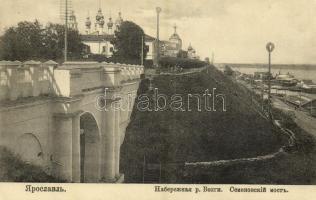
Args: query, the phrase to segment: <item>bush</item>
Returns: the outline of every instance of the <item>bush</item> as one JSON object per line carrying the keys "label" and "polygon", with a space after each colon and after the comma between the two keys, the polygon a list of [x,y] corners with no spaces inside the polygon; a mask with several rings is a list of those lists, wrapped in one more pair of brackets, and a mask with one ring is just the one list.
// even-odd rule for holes
{"label": "bush", "polygon": [[234,72],[231,68],[230,66],[226,65],[224,70],[224,74],[229,75],[227,76],[231,76],[235,73]]}
{"label": "bush", "polygon": [[165,57],[161,57],[163,58],[160,58],[159,63],[162,69],[163,68],[168,68],[176,66],[181,67],[185,69],[190,68],[198,68],[203,67],[207,65],[207,63],[203,61],[191,59],[185,58],[166,57]]}
{"label": "bush", "polygon": [[3,182],[66,182],[57,179],[45,173],[40,167],[29,164],[23,161],[6,148],[0,146],[0,181]]}

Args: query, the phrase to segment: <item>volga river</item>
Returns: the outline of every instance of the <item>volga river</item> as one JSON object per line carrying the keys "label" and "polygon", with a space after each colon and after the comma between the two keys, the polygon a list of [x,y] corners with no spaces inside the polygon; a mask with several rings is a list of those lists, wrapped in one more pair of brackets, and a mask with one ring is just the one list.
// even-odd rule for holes
{"label": "volga river", "polygon": [[[287,65],[283,64],[285,65],[272,65],[271,70],[273,75],[275,75],[279,73],[284,74],[290,73],[291,74],[295,76],[295,78],[300,79],[298,80],[307,79],[313,80],[314,83],[316,83],[316,65]],[[216,64],[215,66],[219,68],[221,70],[223,70],[225,66],[226,65],[230,66],[233,70],[238,71],[242,73],[249,74],[254,74],[254,72],[261,72],[268,71],[268,66],[263,64]]]}

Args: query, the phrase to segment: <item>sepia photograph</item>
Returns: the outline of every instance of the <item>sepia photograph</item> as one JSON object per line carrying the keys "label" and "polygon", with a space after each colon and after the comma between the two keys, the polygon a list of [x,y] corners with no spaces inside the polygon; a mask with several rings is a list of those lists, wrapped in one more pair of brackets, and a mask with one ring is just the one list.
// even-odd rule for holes
{"label": "sepia photograph", "polygon": [[[259,185],[290,186],[316,184],[316,39],[315,0],[99,0],[0,0],[0,184],[23,183],[22,192],[67,192],[57,184],[83,183],[83,187],[92,183],[111,185],[116,183],[141,186],[152,185],[152,192],[201,192],[223,192],[216,185],[229,185],[228,192],[288,192],[287,189],[268,189]],[[179,183],[182,187],[171,186]],[[203,185],[214,185],[209,188]]]}

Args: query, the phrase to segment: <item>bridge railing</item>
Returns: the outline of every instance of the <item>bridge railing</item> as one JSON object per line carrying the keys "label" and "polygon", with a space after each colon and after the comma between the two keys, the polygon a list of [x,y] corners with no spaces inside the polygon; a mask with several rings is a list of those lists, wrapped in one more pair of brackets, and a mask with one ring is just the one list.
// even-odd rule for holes
{"label": "bridge railing", "polygon": [[57,63],[50,61],[44,63],[33,61],[22,62],[16,61],[0,61],[0,100],[7,100],[5,99],[14,100],[18,98],[53,94],[54,92],[51,87],[51,83],[53,79],[53,70],[57,67]]}
{"label": "bridge railing", "polygon": [[84,92],[92,91],[100,89],[107,87],[109,88],[121,85],[127,82],[132,82],[139,78],[144,72],[143,66],[135,65],[131,65],[116,63],[108,63],[104,62],[100,63],[94,62],[67,62],[62,65],[55,70],[54,74],[56,85],[60,87],[55,91],[57,95],[62,96],[73,96],[81,94]]}
{"label": "bridge railing", "polygon": [[35,97],[43,95],[56,96],[64,96],[68,97],[80,94],[84,92],[106,87],[113,87],[118,86],[127,82],[135,81],[135,79],[139,79],[144,72],[144,67],[137,65],[131,65],[116,63],[80,62],[68,62],[64,63],[60,66],[54,61],[43,62],[31,61],[26,62],[12,61],[0,61],[0,100],[14,100],[25,97]]}

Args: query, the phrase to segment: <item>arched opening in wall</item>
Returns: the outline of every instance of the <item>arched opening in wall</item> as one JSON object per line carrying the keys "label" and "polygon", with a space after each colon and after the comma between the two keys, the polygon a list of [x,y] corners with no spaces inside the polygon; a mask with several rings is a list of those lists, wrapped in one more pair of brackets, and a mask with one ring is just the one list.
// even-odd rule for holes
{"label": "arched opening in wall", "polygon": [[92,114],[88,113],[84,113],[80,118],[80,175],[80,182],[92,182],[94,183],[99,182],[100,178],[100,136],[98,126],[96,121]]}
{"label": "arched opening in wall", "polygon": [[24,161],[28,163],[40,166],[42,165],[44,160],[44,156],[42,148],[40,143],[37,137],[31,133],[26,133],[17,138],[17,142],[16,151],[18,155]]}

